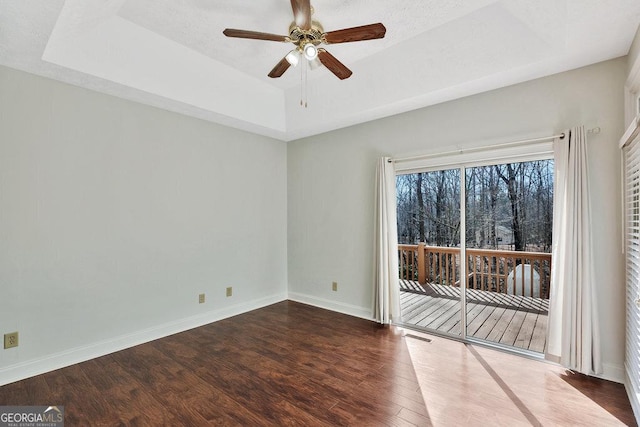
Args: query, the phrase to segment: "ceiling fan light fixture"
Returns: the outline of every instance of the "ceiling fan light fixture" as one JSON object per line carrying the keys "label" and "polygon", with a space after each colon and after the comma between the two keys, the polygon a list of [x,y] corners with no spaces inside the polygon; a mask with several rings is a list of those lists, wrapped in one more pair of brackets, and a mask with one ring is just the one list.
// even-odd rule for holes
{"label": "ceiling fan light fixture", "polygon": [[318,52],[318,48],[312,43],[309,42],[304,45],[303,49],[303,53],[306,59],[310,61],[312,61],[317,58]]}
{"label": "ceiling fan light fixture", "polygon": [[321,65],[325,67],[339,79],[344,80],[352,75],[352,71],[326,50],[320,47],[325,44],[333,44],[354,42],[384,38],[387,30],[382,23],[377,23],[325,32],[322,25],[318,21],[312,20],[313,10],[309,0],[291,0],[291,4],[294,20],[289,26],[288,35],[283,35],[246,30],[229,28],[224,29],[223,34],[228,37],[282,42],[291,43],[295,46],[295,50],[290,52],[276,64],[276,66],[267,74],[271,78],[279,78],[291,67],[296,65],[304,58],[309,63],[309,67],[305,66],[302,70],[313,69]]}
{"label": "ceiling fan light fixture", "polygon": [[287,54],[285,58],[288,63],[292,66],[295,67],[297,66],[299,62],[300,54],[297,49],[293,49],[295,50],[292,50]]}

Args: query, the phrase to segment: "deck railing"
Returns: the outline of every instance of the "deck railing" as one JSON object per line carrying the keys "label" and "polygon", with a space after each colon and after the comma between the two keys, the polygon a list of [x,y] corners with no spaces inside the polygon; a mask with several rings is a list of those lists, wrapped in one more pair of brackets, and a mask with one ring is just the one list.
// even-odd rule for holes
{"label": "deck railing", "polygon": [[[467,249],[466,268],[467,272],[465,283],[467,288],[510,294],[545,298],[549,298],[551,263],[550,253],[479,249]],[[453,286],[460,286],[460,248],[421,245],[398,245],[398,255],[400,279],[417,281],[421,284],[429,283]]]}

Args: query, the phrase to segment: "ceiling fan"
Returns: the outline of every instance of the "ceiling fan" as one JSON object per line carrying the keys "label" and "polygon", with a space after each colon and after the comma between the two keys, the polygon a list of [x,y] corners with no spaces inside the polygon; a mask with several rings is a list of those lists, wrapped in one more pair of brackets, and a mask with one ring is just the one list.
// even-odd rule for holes
{"label": "ceiling fan", "polygon": [[312,11],[310,0],[291,0],[294,18],[289,28],[289,36],[268,33],[227,28],[222,32],[225,36],[230,37],[285,42],[292,42],[296,47],[286,55],[267,75],[272,78],[277,78],[283,75],[289,67],[297,65],[301,58],[308,60],[312,68],[318,65],[317,60],[340,79],[346,79],[352,75],[352,71],[343,64],[325,49],[318,46],[325,44],[333,44],[384,38],[386,31],[384,25],[379,23],[326,32],[320,23],[311,19]]}

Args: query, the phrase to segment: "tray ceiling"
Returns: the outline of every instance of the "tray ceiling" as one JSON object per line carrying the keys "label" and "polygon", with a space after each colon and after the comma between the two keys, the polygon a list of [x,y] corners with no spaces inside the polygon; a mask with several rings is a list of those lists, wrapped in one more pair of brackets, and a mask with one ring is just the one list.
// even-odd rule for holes
{"label": "tray ceiling", "polygon": [[307,108],[300,107],[302,67],[290,68],[280,79],[269,79],[268,72],[291,49],[291,45],[275,42],[225,38],[221,32],[228,27],[287,35],[292,16],[290,2],[286,0],[74,0],[0,0],[0,64],[105,93],[287,141],[292,140],[603,61],[627,54],[640,20],[640,2],[634,0],[432,0],[413,1],[315,0],[315,17],[327,31],[382,21],[388,30],[385,39],[326,46],[329,51],[353,71],[353,77],[341,82],[323,67],[308,72],[306,88]]}

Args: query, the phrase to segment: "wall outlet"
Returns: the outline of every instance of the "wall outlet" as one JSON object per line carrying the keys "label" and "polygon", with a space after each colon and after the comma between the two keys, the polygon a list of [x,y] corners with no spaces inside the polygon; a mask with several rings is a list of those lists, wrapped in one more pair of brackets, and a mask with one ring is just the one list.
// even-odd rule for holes
{"label": "wall outlet", "polygon": [[199,296],[198,300],[199,304],[205,303],[205,294],[203,293],[201,294],[199,294]]}
{"label": "wall outlet", "polygon": [[337,292],[338,290],[338,284],[335,280],[333,283],[332,281],[332,290]]}
{"label": "wall outlet", "polygon": [[10,333],[4,334],[4,349],[8,349],[10,348],[17,347],[19,343],[18,338],[19,338],[18,333],[18,331]]}
{"label": "wall outlet", "polygon": [[233,288],[231,287],[227,287],[226,290],[226,295],[227,297],[231,297],[233,292]]}

